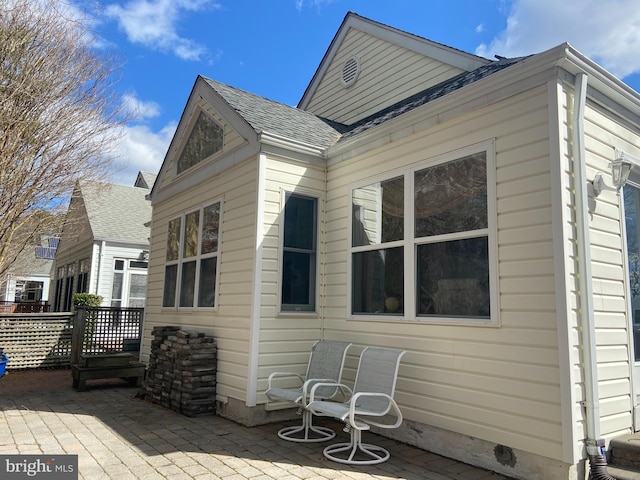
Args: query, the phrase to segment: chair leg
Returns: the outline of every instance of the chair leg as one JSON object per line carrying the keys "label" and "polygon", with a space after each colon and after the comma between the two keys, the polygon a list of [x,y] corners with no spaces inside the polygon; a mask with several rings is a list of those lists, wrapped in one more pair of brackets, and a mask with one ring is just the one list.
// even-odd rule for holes
{"label": "chair leg", "polygon": [[[350,428],[351,437],[351,441],[347,443],[340,443],[328,446],[324,449],[323,453],[326,458],[339,463],[354,465],[371,465],[381,463],[389,459],[390,455],[388,451],[381,447],[369,444],[363,443],[361,439],[362,434],[362,430]],[[343,455],[339,456],[336,455],[347,451],[347,456]],[[356,458],[356,456],[365,458]]]}
{"label": "chair leg", "polygon": [[278,431],[278,436],[283,439],[289,441],[303,443],[321,442],[329,440],[335,437],[336,434],[330,429],[326,427],[315,426],[312,422],[313,416],[309,410],[303,409],[302,412],[302,424],[294,426],[286,427]]}

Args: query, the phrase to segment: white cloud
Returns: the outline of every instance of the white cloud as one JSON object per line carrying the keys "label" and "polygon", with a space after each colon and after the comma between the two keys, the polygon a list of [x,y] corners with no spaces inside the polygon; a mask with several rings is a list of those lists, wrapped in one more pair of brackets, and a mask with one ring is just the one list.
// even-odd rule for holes
{"label": "white cloud", "polygon": [[328,4],[333,3],[334,0],[295,0],[296,10],[301,11],[305,7],[314,7],[319,8],[323,6]]}
{"label": "white cloud", "polygon": [[125,5],[115,4],[110,4],[105,9],[106,16],[117,20],[120,27],[132,43],[137,43],[160,51],[169,52],[184,60],[198,61],[209,52],[206,47],[190,39],[180,36],[177,30],[177,25],[185,12],[197,12],[221,7],[215,0],[130,0]]}
{"label": "white cloud", "polygon": [[146,125],[132,125],[124,127],[118,151],[118,156],[124,168],[114,175],[114,183],[132,186],[139,171],[158,173],[177,126],[177,122],[170,122],[159,131],[155,132]]}
{"label": "white cloud", "polygon": [[143,101],[135,97],[132,93],[123,95],[122,100],[125,107],[130,114],[137,120],[156,117],[160,115],[160,104],[151,101],[147,102]]}
{"label": "white cloud", "polygon": [[640,70],[640,11],[637,0],[610,0],[605,2],[601,0],[514,0],[510,5],[506,29],[493,39],[489,45],[482,44],[476,49],[476,54],[489,58],[498,55],[510,57],[531,54],[546,50],[562,43],[567,42],[617,76],[622,78]]}

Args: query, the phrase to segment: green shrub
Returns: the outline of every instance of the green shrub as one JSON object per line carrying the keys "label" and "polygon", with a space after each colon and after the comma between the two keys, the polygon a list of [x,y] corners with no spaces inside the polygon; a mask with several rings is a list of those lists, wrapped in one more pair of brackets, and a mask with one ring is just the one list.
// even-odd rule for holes
{"label": "green shrub", "polygon": [[85,293],[76,293],[73,297],[73,303],[75,307],[99,307],[103,301],[103,297],[99,295],[95,294]]}

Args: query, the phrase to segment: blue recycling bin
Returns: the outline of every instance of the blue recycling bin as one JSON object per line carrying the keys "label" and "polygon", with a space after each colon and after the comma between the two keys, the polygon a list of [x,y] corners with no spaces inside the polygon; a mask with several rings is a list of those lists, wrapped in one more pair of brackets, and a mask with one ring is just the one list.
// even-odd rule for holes
{"label": "blue recycling bin", "polygon": [[0,377],[4,376],[6,372],[6,365],[9,360],[5,354],[2,354],[0,357]]}

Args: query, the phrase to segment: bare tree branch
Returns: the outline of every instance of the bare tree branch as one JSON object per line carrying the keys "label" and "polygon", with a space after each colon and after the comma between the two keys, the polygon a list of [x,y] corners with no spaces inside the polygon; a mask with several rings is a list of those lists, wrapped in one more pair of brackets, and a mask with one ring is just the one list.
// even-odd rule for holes
{"label": "bare tree branch", "polygon": [[10,267],[19,252],[39,234],[59,228],[60,213],[65,210],[77,180],[103,181],[110,176],[114,164],[115,146],[122,126],[127,120],[124,108],[114,89],[118,67],[113,59],[96,50],[85,19],[74,17],[62,2],[51,0],[5,0],[0,8],[0,275]]}

